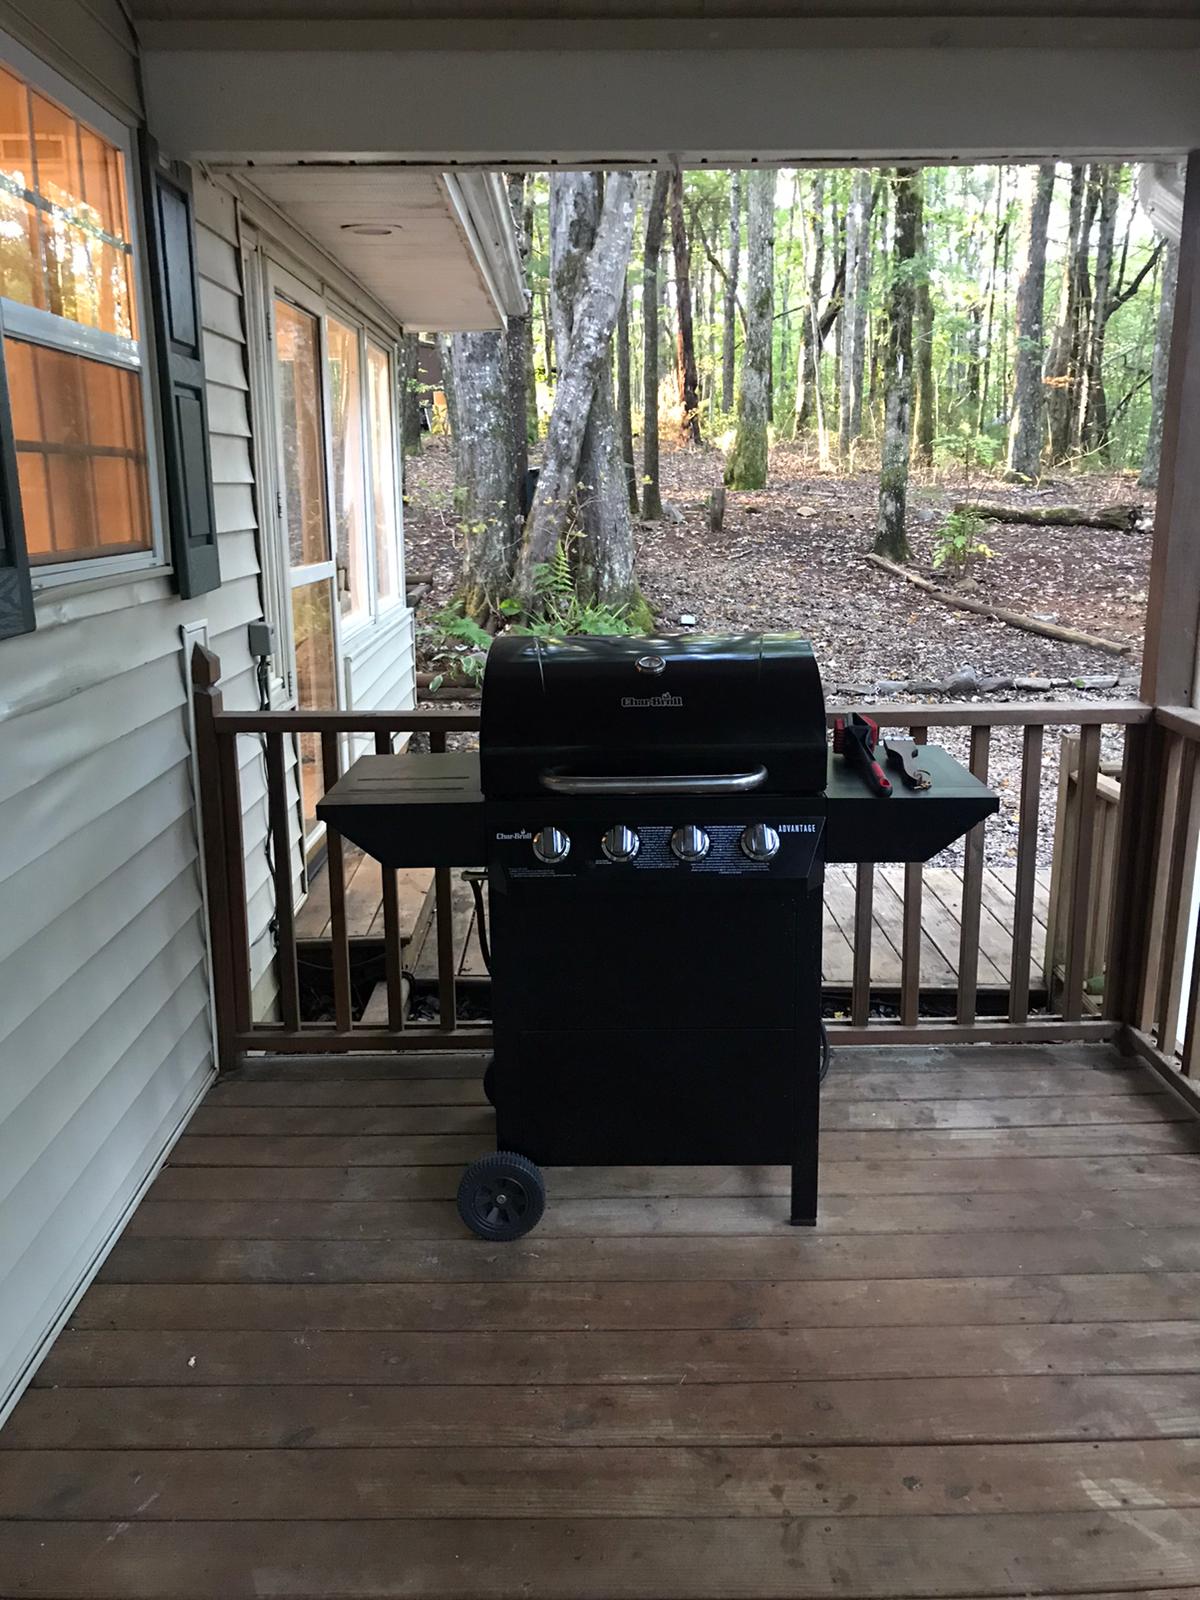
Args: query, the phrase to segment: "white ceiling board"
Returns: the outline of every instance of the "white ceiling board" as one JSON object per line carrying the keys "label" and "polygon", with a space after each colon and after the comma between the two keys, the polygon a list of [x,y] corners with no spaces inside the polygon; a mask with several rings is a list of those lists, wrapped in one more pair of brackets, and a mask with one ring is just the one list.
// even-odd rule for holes
{"label": "white ceiling board", "polygon": [[[500,316],[440,175],[429,170],[257,164],[230,168],[280,209],[292,223],[329,253],[408,329],[426,331],[455,331],[500,327]],[[363,236],[347,225],[388,225],[393,231],[384,236]]]}

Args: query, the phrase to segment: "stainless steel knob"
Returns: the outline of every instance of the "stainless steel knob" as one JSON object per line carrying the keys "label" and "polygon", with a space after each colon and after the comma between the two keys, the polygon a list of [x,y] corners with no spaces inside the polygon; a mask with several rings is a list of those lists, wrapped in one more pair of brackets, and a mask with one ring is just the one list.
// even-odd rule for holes
{"label": "stainless steel knob", "polygon": [[762,863],[769,862],[778,853],[780,846],[780,836],[774,828],[764,823],[757,823],[745,827],[740,839],[740,846],[746,857],[752,861]]}
{"label": "stainless steel knob", "polygon": [[533,852],[537,859],[546,864],[555,864],[561,862],[568,856],[571,847],[570,840],[566,833],[554,827],[548,827],[539,831],[534,837],[532,843]]}
{"label": "stainless steel knob", "polygon": [[711,838],[704,829],[696,825],[682,825],[673,831],[670,842],[672,851],[679,860],[685,862],[694,862],[703,859],[711,850]]}
{"label": "stainless steel knob", "polygon": [[613,825],[604,835],[601,842],[602,851],[609,860],[616,863],[625,863],[633,860],[640,850],[640,839],[636,831],[626,825]]}

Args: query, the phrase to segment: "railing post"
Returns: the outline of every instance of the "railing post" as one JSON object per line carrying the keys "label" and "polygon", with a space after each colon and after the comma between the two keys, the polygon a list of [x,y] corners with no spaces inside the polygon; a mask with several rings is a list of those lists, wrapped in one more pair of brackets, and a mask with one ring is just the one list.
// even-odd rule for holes
{"label": "railing post", "polygon": [[227,847],[221,791],[221,777],[216,718],[223,708],[219,657],[199,643],[194,648],[190,664],[201,828],[200,868],[203,875],[208,912],[208,955],[212,970],[216,1020],[215,1046],[218,1070],[229,1071],[237,1064],[234,1037],[236,1032],[235,989],[232,961],[232,927],[230,893],[226,869]]}
{"label": "railing post", "polygon": [[1140,998],[1144,982],[1149,945],[1152,889],[1154,877],[1156,822],[1162,799],[1152,778],[1162,767],[1162,730],[1153,723],[1125,727],[1112,920],[1106,965],[1104,1015],[1135,1029],[1142,1026]]}

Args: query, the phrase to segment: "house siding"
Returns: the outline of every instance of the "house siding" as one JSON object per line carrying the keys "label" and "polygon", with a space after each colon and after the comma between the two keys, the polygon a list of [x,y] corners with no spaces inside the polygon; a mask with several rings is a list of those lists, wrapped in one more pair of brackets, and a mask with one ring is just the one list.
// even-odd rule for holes
{"label": "house siding", "polygon": [[[0,1414],[135,1200],[214,1071],[180,625],[202,621],[223,665],[227,704],[240,708],[258,704],[245,624],[262,614],[237,249],[230,233],[232,210],[213,186],[197,181],[198,241],[222,586],[190,602],[179,601],[164,574],[39,598],[37,632],[5,643],[0,709],[0,1025]],[[270,898],[264,872],[257,873],[251,928],[257,976],[270,969]],[[248,783],[245,821],[247,857],[262,862],[267,818],[261,788]]]}
{"label": "house siding", "polygon": [[132,26],[119,0],[22,0],[0,0],[0,28],[74,83],[113,114],[132,122],[141,116],[142,106],[137,63],[137,48]]}

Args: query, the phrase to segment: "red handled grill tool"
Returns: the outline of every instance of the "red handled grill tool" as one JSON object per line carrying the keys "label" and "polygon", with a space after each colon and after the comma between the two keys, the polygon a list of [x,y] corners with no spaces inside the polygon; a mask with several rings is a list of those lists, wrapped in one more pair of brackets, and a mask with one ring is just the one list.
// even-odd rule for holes
{"label": "red handled grill tool", "polygon": [[878,724],[872,719],[857,713],[835,717],[833,733],[833,749],[850,765],[858,770],[873,793],[881,797],[891,797],[893,787],[875,756],[879,733]]}

